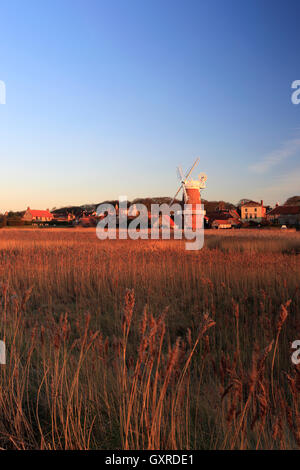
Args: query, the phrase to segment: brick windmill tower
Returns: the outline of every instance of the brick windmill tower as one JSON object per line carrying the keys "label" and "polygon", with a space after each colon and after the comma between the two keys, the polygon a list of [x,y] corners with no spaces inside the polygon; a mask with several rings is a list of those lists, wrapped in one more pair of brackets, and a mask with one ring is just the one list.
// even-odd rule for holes
{"label": "brick windmill tower", "polygon": [[185,225],[188,220],[188,227],[194,231],[196,230],[196,219],[198,213],[204,217],[205,213],[200,207],[201,203],[201,195],[200,191],[206,187],[206,183],[207,177],[204,173],[199,174],[197,180],[193,180],[190,176],[192,172],[199,162],[199,158],[198,157],[192,166],[184,177],[181,167],[177,167],[177,171],[178,177],[180,184],[179,188],[170,204],[171,206],[175,199],[181,190],[183,191],[183,203],[191,205],[189,210],[182,211],[184,215],[191,215],[185,219]]}

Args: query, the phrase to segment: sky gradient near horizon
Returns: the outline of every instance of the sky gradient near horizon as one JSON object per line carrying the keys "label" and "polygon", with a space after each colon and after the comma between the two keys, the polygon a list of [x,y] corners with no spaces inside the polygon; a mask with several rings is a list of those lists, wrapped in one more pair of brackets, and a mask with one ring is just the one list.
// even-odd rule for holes
{"label": "sky gradient near horizon", "polygon": [[298,57],[300,5],[297,1],[241,1],[115,0],[55,0],[42,2],[35,0],[12,0],[1,4],[0,55],[0,79],[6,83],[6,105],[0,105],[0,144],[1,166],[0,211],[33,208],[48,208],[99,202],[126,194],[130,198],[152,196],[173,196],[177,189],[176,165],[181,164],[185,170],[200,156],[200,164],[195,174],[207,172],[207,188],[202,194],[204,199],[237,202],[240,198],[263,199],[269,205],[300,193],[300,107],[291,103],[291,83],[300,77],[300,62]]}

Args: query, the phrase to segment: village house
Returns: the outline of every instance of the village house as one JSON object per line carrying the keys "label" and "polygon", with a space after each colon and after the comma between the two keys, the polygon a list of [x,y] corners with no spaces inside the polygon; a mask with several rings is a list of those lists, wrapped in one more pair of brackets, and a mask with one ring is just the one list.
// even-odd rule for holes
{"label": "village house", "polygon": [[218,209],[217,210],[208,214],[207,221],[208,225],[212,228],[219,229],[224,229],[239,228],[241,225],[240,217],[238,213],[235,209]]}
{"label": "village house", "polygon": [[262,199],[260,203],[253,201],[251,201],[247,202],[241,206],[241,218],[243,222],[247,222],[251,220],[255,222],[262,222],[266,217],[266,207],[264,207]]}
{"label": "village house", "polygon": [[282,225],[300,226],[300,206],[286,205],[280,206],[276,204],[275,208],[269,212],[266,217],[269,222]]}
{"label": "village house", "polygon": [[75,215],[71,213],[67,213],[66,215],[57,213],[59,214],[54,214],[53,221],[59,223],[63,224],[66,223],[70,223],[74,221],[75,221]]}
{"label": "village house", "polygon": [[239,228],[241,225],[241,223],[239,219],[235,219],[231,217],[227,217],[223,216],[221,217],[216,219],[211,223],[211,227],[215,229],[226,229]]}
{"label": "village house", "polygon": [[34,210],[29,207],[28,207],[23,217],[23,220],[28,222],[32,222],[43,223],[52,221],[54,217],[53,216],[50,212],[49,209],[43,210]]}

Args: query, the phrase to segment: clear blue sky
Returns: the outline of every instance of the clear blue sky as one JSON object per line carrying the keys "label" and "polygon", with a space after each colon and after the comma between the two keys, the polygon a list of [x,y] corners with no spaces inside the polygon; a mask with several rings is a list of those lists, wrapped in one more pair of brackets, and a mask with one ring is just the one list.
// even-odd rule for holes
{"label": "clear blue sky", "polygon": [[177,189],[176,164],[188,167],[198,155],[200,159],[199,171],[208,173],[207,188],[203,193],[205,199],[221,199],[236,202],[243,196],[272,203],[300,193],[300,106],[291,104],[291,82],[300,78],[299,42],[300,38],[300,4],[296,1],[265,1],[89,0],[11,0],[1,4],[0,55],[0,79],[7,84],[7,104],[0,106],[0,143],[1,165],[0,210],[48,207],[96,202],[126,194],[129,198],[159,195],[173,195]]}

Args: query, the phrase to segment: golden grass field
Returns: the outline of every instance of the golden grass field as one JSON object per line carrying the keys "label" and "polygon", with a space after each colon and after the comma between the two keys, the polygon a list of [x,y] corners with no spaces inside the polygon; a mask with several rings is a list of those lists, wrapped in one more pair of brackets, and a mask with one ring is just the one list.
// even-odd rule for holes
{"label": "golden grass field", "polygon": [[0,229],[0,338],[6,342],[8,364],[0,366],[0,449],[296,449],[300,447],[300,368],[291,363],[291,342],[300,338],[300,232],[246,230],[232,231],[206,231],[205,247],[199,251],[185,251],[184,241],[98,241],[94,229]]}

